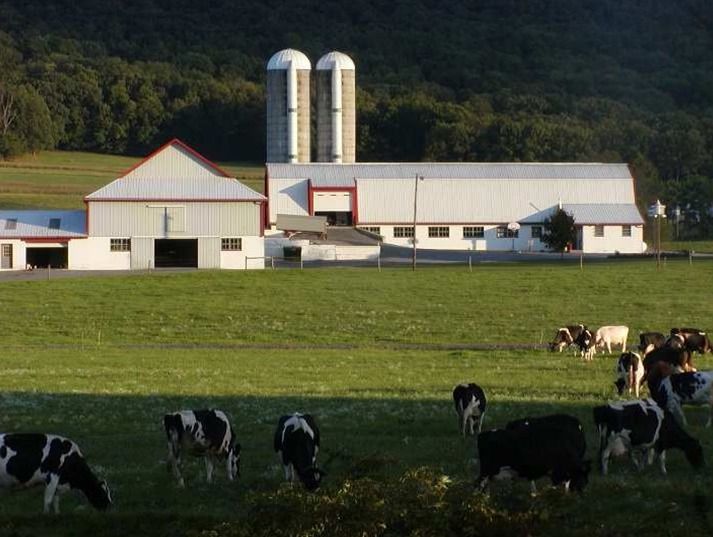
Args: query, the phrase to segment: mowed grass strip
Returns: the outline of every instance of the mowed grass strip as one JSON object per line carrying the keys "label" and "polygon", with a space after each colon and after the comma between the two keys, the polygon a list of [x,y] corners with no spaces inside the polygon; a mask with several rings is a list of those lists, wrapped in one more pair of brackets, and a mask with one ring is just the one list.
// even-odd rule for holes
{"label": "mowed grass strip", "polygon": [[667,331],[673,326],[690,326],[713,330],[713,261],[670,261],[658,272],[652,260],[585,264],[584,271],[570,264],[476,266],[470,273],[465,266],[417,269],[327,269],[259,271],[200,271],[178,274],[144,273],[108,278],[100,277],[0,283],[0,302],[4,306],[0,324],[6,346],[67,344],[138,345],[323,345],[380,346],[392,344],[543,344],[551,339],[556,328],[565,324],[582,322],[595,329],[600,325],[624,324],[630,327],[630,343],[635,341],[639,331]]}
{"label": "mowed grass strip", "polygon": [[[59,151],[48,151],[32,155],[28,155],[9,161],[0,161],[0,209],[84,209],[83,198],[92,192],[101,188],[121,175],[141,160],[141,158],[81,152]],[[251,163],[228,163],[219,165],[224,171],[260,193],[264,187],[264,165]]]}
{"label": "mowed grass strip", "polygon": [[[154,525],[140,534],[183,535],[245,518],[246,497],[282,488],[282,470],[272,450],[272,436],[278,416],[300,410],[315,414],[323,437],[320,460],[330,473],[320,495],[335,495],[347,480],[366,477],[381,480],[397,478],[407,470],[424,466],[448,476],[453,483],[473,483],[477,472],[473,439],[460,438],[451,399],[452,385],[467,379],[483,385],[490,399],[485,428],[501,427],[514,418],[563,411],[578,416],[585,426],[591,458],[595,456],[597,442],[591,419],[591,407],[613,398],[614,356],[599,356],[588,364],[567,353],[555,354],[544,351],[402,351],[373,349],[347,350],[145,350],[100,348],[11,350],[3,353],[3,373],[0,377],[1,431],[51,431],[69,436],[80,444],[93,467],[112,484],[116,510],[107,514],[97,514],[75,495],[65,495],[62,501],[64,516],[41,518],[42,493],[39,489],[3,496],[0,506],[0,530],[11,528],[17,535],[42,534],[73,535],[119,535],[129,519],[153,519]],[[593,476],[585,495],[549,505],[553,532],[565,521],[568,530],[603,535],[613,526],[624,535],[637,530],[653,530],[670,516],[686,520],[688,532],[705,532],[705,522],[690,503],[693,493],[709,494],[710,469],[696,475],[678,451],[668,452],[669,478],[660,477],[655,466],[636,474],[628,460],[613,461],[609,477]],[[166,443],[161,422],[164,413],[178,408],[220,407],[231,414],[242,447],[242,479],[236,484],[227,483],[222,466],[216,469],[216,482],[210,486],[204,482],[203,464],[188,457],[184,470],[188,489],[178,490],[166,467]],[[514,501],[527,505],[530,501],[527,482],[493,484],[494,501],[511,506]],[[702,409],[687,409],[691,433],[700,438],[709,459],[713,450],[713,431],[703,428],[707,413]],[[713,368],[713,359],[709,356],[697,360],[702,368]]]}

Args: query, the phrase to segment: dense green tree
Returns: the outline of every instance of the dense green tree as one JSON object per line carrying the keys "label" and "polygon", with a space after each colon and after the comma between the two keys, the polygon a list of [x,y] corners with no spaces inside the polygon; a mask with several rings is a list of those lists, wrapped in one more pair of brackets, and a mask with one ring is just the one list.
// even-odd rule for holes
{"label": "dense green tree", "polygon": [[545,219],[542,240],[551,250],[556,251],[563,252],[568,245],[576,243],[576,236],[575,219],[572,215],[559,207],[552,215]]}

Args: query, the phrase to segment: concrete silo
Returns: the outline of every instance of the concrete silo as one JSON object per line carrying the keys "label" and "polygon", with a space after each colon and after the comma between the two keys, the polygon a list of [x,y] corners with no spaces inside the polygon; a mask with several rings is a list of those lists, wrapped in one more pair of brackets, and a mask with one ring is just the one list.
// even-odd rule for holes
{"label": "concrete silo", "polygon": [[334,51],[323,56],[316,65],[316,72],[317,156],[317,162],[354,163],[356,155],[355,70],[355,64],[347,55]]}
{"label": "concrete silo", "polygon": [[274,54],[267,63],[267,162],[310,162],[310,79],[311,63],[303,53],[293,49],[284,49]]}

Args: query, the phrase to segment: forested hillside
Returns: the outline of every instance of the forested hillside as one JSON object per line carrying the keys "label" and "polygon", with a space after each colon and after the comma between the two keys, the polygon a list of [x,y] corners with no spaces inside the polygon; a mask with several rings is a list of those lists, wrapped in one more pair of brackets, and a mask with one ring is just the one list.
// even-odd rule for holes
{"label": "forested hillside", "polygon": [[145,153],[171,136],[181,137],[213,159],[264,161],[264,64],[273,52],[289,46],[305,51],[313,61],[334,48],[352,55],[358,70],[358,160],[590,160],[630,162],[635,170],[640,199],[650,202],[656,195],[687,208],[701,223],[686,227],[691,234],[707,234],[713,227],[706,209],[713,204],[713,2],[704,0],[493,0],[443,2],[435,0],[354,0],[339,2],[260,0],[117,0],[105,3],[92,0],[0,0],[0,154],[5,156],[50,147],[136,155]]}

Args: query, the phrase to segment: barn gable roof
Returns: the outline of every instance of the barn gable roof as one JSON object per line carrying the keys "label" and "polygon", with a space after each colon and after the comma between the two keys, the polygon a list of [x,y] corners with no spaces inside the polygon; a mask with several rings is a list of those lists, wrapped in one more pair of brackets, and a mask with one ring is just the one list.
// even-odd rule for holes
{"label": "barn gable roof", "polygon": [[111,183],[85,197],[85,201],[101,201],[111,200],[122,201],[145,200],[242,201],[263,201],[265,197],[231,177],[216,165],[179,140],[175,139],[161,147]]}
{"label": "barn gable roof", "polygon": [[33,238],[78,238],[86,236],[86,211],[48,210],[0,210],[0,237],[5,239],[12,238],[22,239]]}

